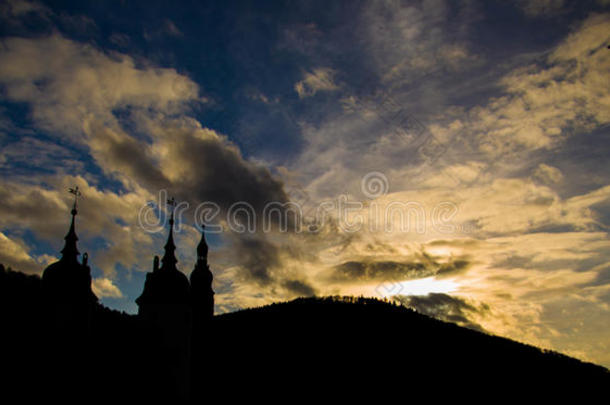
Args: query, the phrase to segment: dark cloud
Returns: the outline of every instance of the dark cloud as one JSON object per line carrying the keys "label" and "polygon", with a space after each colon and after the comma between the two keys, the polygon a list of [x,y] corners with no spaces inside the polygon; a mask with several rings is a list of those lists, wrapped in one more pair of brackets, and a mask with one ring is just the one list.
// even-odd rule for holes
{"label": "dark cloud", "polygon": [[610,284],[610,265],[608,265],[604,268],[600,269],[595,279],[591,284],[591,285],[598,286],[602,286]]}
{"label": "dark cloud", "polygon": [[[275,281],[271,269],[280,267],[279,250],[261,233],[264,208],[268,203],[275,202],[283,204],[289,200],[284,190],[282,182],[275,178],[267,168],[244,159],[236,146],[222,137],[196,129],[174,128],[166,122],[158,122],[156,128],[159,146],[167,148],[165,160],[158,162],[148,151],[151,147],[145,142],[106,128],[99,128],[91,133],[95,138],[92,143],[95,155],[103,167],[109,167],[120,176],[127,175],[128,179],[142,185],[155,195],[161,190],[165,190],[180,201],[187,201],[190,207],[183,219],[193,218],[197,206],[202,203],[216,203],[220,209],[219,216],[213,220],[217,222],[228,218],[228,213],[233,205],[239,203],[241,207],[251,207],[252,212],[249,218],[254,218],[255,232],[234,232],[229,228],[227,238],[233,242],[236,261],[246,272],[245,277],[261,286],[269,286]],[[245,226],[248,222],[244,211],[240,211],[235,222]],[[274,215],[269,218],[276,226],[280,215]],[[294,220],[293,214],[284,216],[290,221]],[[195,218],[198,223],[204,218]],[[295,229],[288,224],[288,230]]]}
{"label": "dark cloud", "polygon": [[295,278],[285,272],[282,255],[289,255],[294,258],[302,254],[297,249],[289,245],[278,245],[267,239],[265,234],[242,234],[232,233],[230,237],[232,238],[231,251],[241,268],[241,275],[246,282],[253,283],[260,287],[268,288],[272,291],[279,287],[285,290],[289,296],[315,296],[317,291],[310,283],[301,278]]}
{"label": "dark cloud", "polygon": [[282,286],[290,292],[295,294],[299,296],[303,296],[307,297],[316,295],[316,291],[314,287],[307,283],[301,280],[289,280],[282,283]]}
{"label": "dark cloud", "polygon": [[280,264],[279,251],[278,247],[266,239],[263,235],[233,234],[233,240],[232,249],[235,254],[238,261],[245,271],[243,274],[248,281],[252,281],[261,286],[268,286],[275,281],[272,272],[273,268],[275,268]]}
{"label": "dark cloud", "polygon": [[469,269],[471,265],[471,261],[464,258],[457,258],[459,259],[452,260],[446,263],[440,264],[436,273],[436,277],[439,278],[446,276],[454,276],[462,273]]}
{"label": "dark cloud", "polygon": [[331,281],[340,282],[367,282],[374,281],[381,282],[424,278],[432,276],[440,277],[453,276],[464,272],[470,267],[471,263],[470,259],[466,256],[448,261],[447,263],[439,263],[432,257],[424,253],[409,260],[402,261],[382,260],[377,260],[374,258],[367,258],[357,261],[348,261],[334,267],[330,277]]}
{"label": "dark cloud", "polygon": [[564,0],[517,0],[516,4],[527,17],[548,18],[555,17],[560,14],[568,11],[570,7],[566,3]]}
{"label": "dark cloud", "polygon": [[145,144],[127,135],[118,133],[101,125],[91,125],[90,133],[92,137],[92,153],[99,163],[101,167],[110,172],[119,173],[137,181],[144,187],[155,193],[161,189],[168,189],[171,184],[148,152],[148,145]]}
{"label": "dark cloud", "polygon": [[285,202],[289,200],[283,189],[283,184],[272,176],[268,169],[245,160],[241,155],[236,146],[218,139],[204,139],[184,134],[172,142],[173,157],[179,160],[186,175],[177,185],[181,191],[186,192],[188,197],[196,202],[211,201],[226,209],[236,202],[248,202],[260,215],[266,203],[273,202]]}
{"label": "dark cloud", "polygon": [[[234,145],[219,139],[200,139],[185,133],[171,144],[173,157],[181,162],[180,167],[186,174],[172,185],[172,189],[177,190],[176,194],[182,199],[190,201],[192,208],[203,202],[212,202],[219,205],[224,219],[233,204],[248,205],[253,209],[255,232],[229,232],[234,244],[236,258],[244,270],[247,278],[264,287],[274,283],[273,269],[281,266],[280,249],[270,241],[262,232],[263,213],[265,205],[272,202],[285,203],[288,199],[281,182],[273,177],[268,169],[245,160]],[[240,211],[236,221],[246,226],[247,220],[244,211]],[[272,216],[271,220],[277,225],[278,216]],[[289,220],[295,218],[288,215]]]}
{"label": "dark cloud", "polygon": [[431,293],[424,296],[395,296],[401,303],[408,307],[410,307],[423,314],[448,322],[456,323],[461,326],[480,331],[485,332],[482,326],[473,321],[471,318],[474,314],[485,315],[489,312],[489,305],[482,303],[477,306],[461,298],[456,297],[441,293]]}
{"label": "dark cloud", "polygon": [[495,261],[491,265],[491,267],[498,268],[505,268],[509,269],[516,268],[532,268],[534,255],[526,256],[515,254],[500,259]]}
{"label": "dark cloud", "polygon": [[512,269],[527,269],[551,271],[569,268],[578,272],[585,271],[589,271],[593,268],[603,265],[608,261],[606,255],[596,255],[585,258],[581,257],[572,258],[570,257],[563,257],[555,258],[548,254],[542,261],[536,254],[525,255],[511,254],[509,255],[499,255],[500,257],[492,262],[490,266],[493,268]]}
{"label": "dark cloud", "polygon": [[[109,129],[100,125],[96,127],[91,126],[92,146],[93,154],[101,166],[119,176],[124,175],[156,194],[163,188],[180,200],[189,202],[190,206],[194,207],[203,202],[216,203],[225,214],[233,204],[242,202],[250,205],[254,210],[257,221],[261,220],[263,210],[266,204],[272,202],[285,203],[289,201],[282,182],[273,176],[268,168],[245,159],[241,154],[237,146],[223,137],[199,128],[184,127],[173,122],[148,120],[144,123],[142,130],[156,131],[156,138],[152,144],[132,137],[122,132]],[[162,148],[164,156],[161,161],[149,152],[154,148]]]}
{"label": "dark cloud", "polygon": [[418,262],[375,261],[349,261],[336,266],[331,277],[335,281],[345,281],[349,282],[366,281],[387,281],[399,279],[413,279],[427,277],[433,275],[434,271],[424,263]]}
{"label": "dark cloud", "polygon": [[425,244],[428,246],[442,246],[455,247],[470,248],[478,246],[480,242],[475,239],[465,238],[462,239],[444,240],[434,240]]}

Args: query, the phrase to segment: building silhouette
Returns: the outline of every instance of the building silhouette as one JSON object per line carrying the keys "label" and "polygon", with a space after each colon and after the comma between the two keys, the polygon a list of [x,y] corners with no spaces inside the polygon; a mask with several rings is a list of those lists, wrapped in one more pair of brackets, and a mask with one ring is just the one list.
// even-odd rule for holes
{"label": "building silhouette", "polygon": [[[88,334],[90,330],[91,314],[94,306],[98,300],[91,288],[91,272],[88,262],[88,254],[84,253],[82,262],[78,261],[79,252],[77,248],[78,239],[75,229],[75,219],[77,212],[76,197],[71,213],[72,217],[69,230],[64,239],[65,243],[60,260],[48,266],[43,272],[42,281],[43,292],[47,306],[47,314],[52,327],[57,335],[61,335],[64,342],[66,338],[78,340],[82,335]],[[78,193],[77,187],[74,192]]]}
{"label": "building silhouette", "polygon": [[[168,239],[164,247],[164,254],[160,262],[158,256],[154,256],[152,272],[147,273],[142,293],[136,300],[138,307],[138,318],[158,333],[165,347],[161,351],[164,357],[163,361],[168,367],[173,380],[168,383],[180,399],[190,398],[190,382],[193,339],[203,339],[210,324],[214,311],[214,292],[212,288],[213,277],[207,261],[208,248],[205,238],[204,226],[197,250],[197,261],[189,279],[177,268],[176,247],[173,236],[174,216],[172,211],[169,223]],[[45,301],[48,305],[47,316],[55,338],[66,350],[70,349],[78,358],[78,352],[86,352],[91,330],[91,323],[96,318],[92,316],[99,299],[93,293],[91,285],[92,281],[87,252],[83,256],[83,260],[79,263],[75,222],[77,211],[76,199],[80,194],[76,188],[71,190],[75,195],[75,201],[71,213],[72,217],[60,260],[50,265],[44,270],[42,278],[42,288]]]}
{"label": "building silhouette", "polygon": [[203,225],[200,242],[197,247],[197,261],[193,270],[190,276],[190,280],[192,299],[192,304],[194,324],[195,330],[207,326],[207,321],[213,317],[214,307],[214,292],[212,287],[213,277],[207,261],[208,247],[205,237],[205,225]]}
{"label": "building silhouette", "polygon": [[205,321],[213,315],[213,304],[212,275],[207,264],[207,255],[208,249],[203,232],[201,241],[197,249],[198,256],[196,265],[191,276],[191,284],[183,273],[178,270],[173,236],[174,216],[172,211],[169,223],[170,227],[167,241],[164,247],[165,251],[159,267],[158,255],[154,259],[152,272],[147,274],[142,294],[135,300],[139,307],[138,314],[141,318],[155,325],[161,332],[170,356],[168,360],[175,378],[176,390],[182,398],[188,398],[190,390],[190,376],[191,342],[194,329],[200,331]]}

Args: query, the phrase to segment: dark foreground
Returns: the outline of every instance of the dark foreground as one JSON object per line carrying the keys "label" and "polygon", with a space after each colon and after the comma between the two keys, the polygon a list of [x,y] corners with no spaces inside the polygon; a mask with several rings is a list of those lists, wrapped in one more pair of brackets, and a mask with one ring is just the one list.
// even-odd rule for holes
{"label": "dark foreground", "polygon": [[[483,399],[481,392],[493,392],[493,399],[510,396],[523,399],[533,396],[551,398],[576,395],[582,398],[596,392],[605,393],[610,385],[610,373],[605,368],[554,353],[436,320],[402,307],[370,299],[310,298],[217,316],[192,344],[191,401],[223,404],[237,400],[291,403],[306,399],[314,403],[331,398],[343,401],[366,398],[377,403],[390,399],[406,402],[415,397],[432,399],[455,397]],[[9,376],[2,381],[3,395],[15,395],[22,400],[72,399],[83,402],[106,401],[177,401],[168,365],[171,358],[156,330],[135,317],[97,306],[86,333],[57,333],[45,313],[44,303],[40,299],[40,282],[36,277],[4,273],[0,282],[0,299],[3,328],[2,347],[3,369]]]}

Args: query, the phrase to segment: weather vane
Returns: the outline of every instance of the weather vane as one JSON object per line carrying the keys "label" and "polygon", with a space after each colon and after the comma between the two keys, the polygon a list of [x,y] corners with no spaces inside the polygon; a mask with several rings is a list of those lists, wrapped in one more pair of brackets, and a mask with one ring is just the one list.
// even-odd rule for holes
{"label": "weather vane", "polygon": [[77,199],[82,196],[82,193],[80,191],[78,186],[73,187],[75,188],[69,188],[69,192],[74,195],[74,199],[73,210],[75,211],[77,207]]}
{"label": "weather vane", "polygon": [[176,206],[177,204],[174,197],[172,197],[168,199],[167,202],[168,205],[172,206],[172,208]]}
{"label": "weather vane", "polygon": [[172,207],[171,210],[170,226],[171,225],[173,225],[174,211],[175,208],[177,204],[174,197],[170,197],[172,198],[167,199],[167,204]]}

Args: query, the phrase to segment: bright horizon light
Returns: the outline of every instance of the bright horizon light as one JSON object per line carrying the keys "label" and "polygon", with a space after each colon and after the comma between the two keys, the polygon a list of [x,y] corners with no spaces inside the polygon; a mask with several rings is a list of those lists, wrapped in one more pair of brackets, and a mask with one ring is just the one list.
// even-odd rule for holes
{"label": "bright horizon light", "polygon": [[383,285],[377,286],[376,285],[375,290],[382,298],[386,298],[398,295],[426,295],[432,293],[443,293],[448,294],[457,290],[459,284],[451,279],[438,280],[434,276],[416,280],[410,280],[393,283],[389,282]]}

